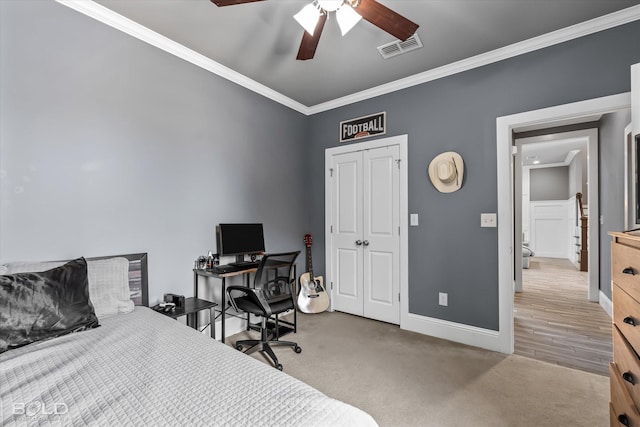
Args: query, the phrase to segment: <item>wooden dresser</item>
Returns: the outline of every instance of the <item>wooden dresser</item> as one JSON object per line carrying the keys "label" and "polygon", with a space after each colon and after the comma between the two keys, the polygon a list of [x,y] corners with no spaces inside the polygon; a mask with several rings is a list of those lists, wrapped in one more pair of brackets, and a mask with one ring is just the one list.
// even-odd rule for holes
{"label": "wooden dresser", "polygon": [[635,234],[612,232],[613,241],[611,248],[611,266],[613,286],[613,362],[610,366],[610,385],[611,391],[610,414],[610,426],[635,426],[640,427],[640,361],[640,336],[640,234]]}

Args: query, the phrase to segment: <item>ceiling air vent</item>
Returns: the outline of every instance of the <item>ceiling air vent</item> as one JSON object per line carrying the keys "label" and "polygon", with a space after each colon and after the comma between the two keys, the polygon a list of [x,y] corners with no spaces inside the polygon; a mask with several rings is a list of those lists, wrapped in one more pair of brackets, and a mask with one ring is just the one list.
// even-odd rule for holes
{"label": "ceiling air vent", "polygon": [[399,40],[377,47],[377,48],[380,53],[384,59],[387,59],[423,47],[422,43],[417,34],[415,34],[404,41]]}

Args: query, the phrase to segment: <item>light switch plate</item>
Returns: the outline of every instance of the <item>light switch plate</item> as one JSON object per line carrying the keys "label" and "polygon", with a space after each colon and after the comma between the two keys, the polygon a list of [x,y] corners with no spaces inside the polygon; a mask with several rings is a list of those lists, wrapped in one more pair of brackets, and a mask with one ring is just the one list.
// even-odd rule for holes
{"label": "light switch plate", "polygon": [[418,214],[410,214],[410,225],[413,226],[417,226],[419,225],[419,221]]}
{"label": "light switch plate", "polygon": [[497,227],[497,214],[495,213],[481,213],[481,227]]}
{"label": "light switch plate", "polygon": [[448,306],[448,293],[439,292],[439,305],[444,306]]}

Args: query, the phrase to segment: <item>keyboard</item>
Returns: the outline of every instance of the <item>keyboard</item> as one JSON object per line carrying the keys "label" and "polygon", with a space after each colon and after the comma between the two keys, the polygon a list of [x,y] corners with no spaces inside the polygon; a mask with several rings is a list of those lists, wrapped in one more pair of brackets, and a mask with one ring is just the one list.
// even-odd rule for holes
{"label": "keyboard", "polygon": [[229,264],[214,266],[210,269],[213,273],[220,274],[235,272],[246,270],[253,268],[255,268],[259,265],[259,261],[251,262],[250,260],[249,262],[245,262],[237,264]]}
{"label": "keyboard", "polygon": [[228,264],[228,265],[240,268],[240,269],[244,269],[257,268],[260,263],[260,261],[244,261],[246,262]]}
{"label": "keyboard", "polygon": [[210,268],[210,271],[217,274],[221,274],[239,271],[243,269],[243,268],[238,267],[230,265],[220,265],[218,266],[214,266]]}

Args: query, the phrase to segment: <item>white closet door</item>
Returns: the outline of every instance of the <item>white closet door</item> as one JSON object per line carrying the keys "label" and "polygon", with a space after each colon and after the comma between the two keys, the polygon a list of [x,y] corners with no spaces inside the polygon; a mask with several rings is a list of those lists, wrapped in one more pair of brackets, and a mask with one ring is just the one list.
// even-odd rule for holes
{"label": "white closet door", "polygon": [[332,216],[333,236],[332,264],[334,268],[334,274],[333,309],[361,316],[363,316],[363,268],[362,245],[356,242],[362,242],[362,152],[354,152],[333,156],[333,195],[334,199]]}
{"label": "white closet door", "polygon": [[370,318],[391,323],[399,324],[399,199],[399,146],[396,145],[363,151],[363,241],[362,250],[364,259],[363,272],[364,296],[364,316]]}
{"label": "white closet door", "polygon": [[331,253],[333,270],[331,280],[333,284],[332,303],[333,309],[395,324],[400,322],[399,290],[400,286],[399,251],[400,240],[399,231],[400,188],[398,160],[400,150],[398,145],[340,154],[332,156],[332,248]]}

